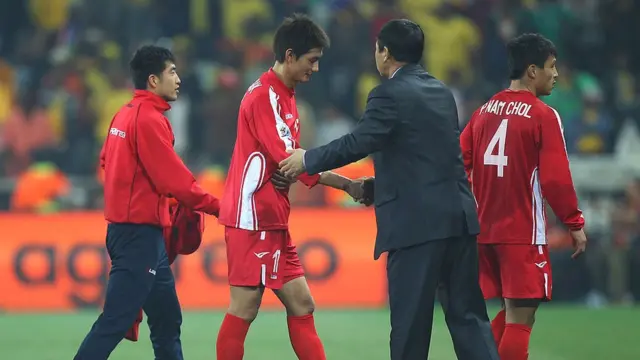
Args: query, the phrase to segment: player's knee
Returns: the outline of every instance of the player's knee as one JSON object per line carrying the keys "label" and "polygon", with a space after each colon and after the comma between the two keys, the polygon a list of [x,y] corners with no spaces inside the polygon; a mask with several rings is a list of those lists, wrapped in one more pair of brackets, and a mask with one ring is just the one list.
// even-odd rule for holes
{"label": "player's knee", "polygon": [[293,316],[302,316],[306,315],[311,314],[315,311],[315,303],[311,295],[309,293],[308,295],[300,296],[291,301],[285,306],[287,310],[288,315]]}
{"label": "player's knee", "polygon": [[314,300],[310,294],[301,299],[299,303],[299,305],[300,309],[304,311],[307,314],[312,314],[315,310],[315,304]]}
{"label": "player's knee", "polygon": [[229,314],[242,319],[249,323],[253,322],[256,318],[258,314],[258,309],[251,309],[246,307],[230,305],[228,311]]}
{"label": "player's knee", "polygon": [[263,290],[259,288],[239,287],[231,287],[231,295],[230,304],[227,312],[232,315],[240,318],[248,322],[252,322],[257,317],[261,302]]}
{"label": "player's knee", "polygon": [[533,299],[505,299],[506,313],[506,322],[510,323],[527,325],[531,328],[535,322],[535,314],[539,304],[539,300]]}
{"label": "player's knee", "polygon": [[278,297],[286,309],[289,316],[302,316],[312,314],[315,309],[315,304],[307,283],[305,277],[299,277],[285,283],[283,287],[275,292]]}
{"label": "player's knee", "polygon": [[235,316],[244,320],[250,323],[255,320],[258,314],[259,310],[259,305],[251,302],[243,301],[231,301],[227,312],[231,315]]}

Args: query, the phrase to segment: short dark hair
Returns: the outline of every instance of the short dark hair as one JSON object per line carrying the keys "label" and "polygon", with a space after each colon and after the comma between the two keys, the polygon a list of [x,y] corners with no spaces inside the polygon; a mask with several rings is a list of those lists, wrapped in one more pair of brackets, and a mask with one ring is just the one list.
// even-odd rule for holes
{"label": "short dark hair", "polygon": [[171,51],[162,47],[151,45],[145,45],[138,49],[129,63],[131,74],[135,89],[142,90],[147,88],[148,77],[151,75],[161,76],[162,72],[166,69],[168,63],[175,63],[175,58]]}
{"label": "short dark hair", "polygon": [[323,29],[307,16],[303,14],[295,14],[286,18],[276,30],[273,42],[273,50],[276,60],[281,63],[284,62],[287,50],[292,49],[294,56],[299,57],[316,48],[328,48],[331,44],[328,36]]}
{"label": "short dark hair", "polygon": [[509,41],[507,45],[509,72],[509,76],[510,80],[514,80],[522,78],[530,65],[535,65],[540,68],[544,68],[544,64],[550,56],[557,56],[557,51],[555,46],[552,41],[537,33],[525,33]]}
{"label": "short dark hair", "polygon": [[381,52],[386,46],[391,55],[396,61],[415,64],[419,63],[422,57],[424,50],[424,32],[418,24],[406,19],[395,19],[386,23],[381,29],[377,37],[378,45]]}

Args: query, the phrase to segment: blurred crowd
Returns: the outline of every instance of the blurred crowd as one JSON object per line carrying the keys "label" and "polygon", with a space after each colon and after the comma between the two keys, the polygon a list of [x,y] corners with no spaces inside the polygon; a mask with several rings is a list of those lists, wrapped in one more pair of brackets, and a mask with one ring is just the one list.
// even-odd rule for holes
{"label": "blurred crowd", "polygon": [[[113,114],[130,98],[132,86],[128,78],[128,60],[139,45],[152,42],[173,49],[182,81],[180,98],[168,114],[176,136],[175,146],[206,189],[220,196],[234,140],[238,105],[247,87],[272,64],[271,41],[274,28],[291,12],[306,12],[326,28],[332,42],[311,82],[296,89],[303,132],[302,147],[321,145],[348,132],[362,114],[368,92],[380,82],[373,59],[375,34],[387,20],[404,16],[420,24],[426,33],[425,68],[452,88],[457,101],[460,127],[465,126],[472,111],[508,83],[505,42],[522,32],[539,32],[554,41],[559,51],[559,80],[553,94],[543,100],[557,109],[564,123],[567,151],[573,156],[602,156],[630,150],[620,143],[640,143],[636,128],[640,123],[638,68],[640,49],[634,41],[640,33],[640,2],[632,0],[29,0],[7,2],[0,13],[0,180],[0,210],[49,212],[64,208],[97,208],[101,207],[100,174],[97,169],[97,155]],[[603,196],[581,195],[596,245],[607,250],[586,262],[594,274],[588,287],[594,303],[601,303],[612,291],[618,300],[629,298],[633,288],[625,278],[634,264],[631,249],[639,246],[640,182],[632,182],[627,189],[614,189]],[[292,194],[293,204],[345,206],[354,205],[344,194],[317,189],[295,189]],[[369,158],[339,170],[345,175],[355,177],[374,174]],[[604,289],[612,283],[602,279],[612,273],[625,283],[616,289]],[[551,231],[557,248],[569,246],[562,234]]]}

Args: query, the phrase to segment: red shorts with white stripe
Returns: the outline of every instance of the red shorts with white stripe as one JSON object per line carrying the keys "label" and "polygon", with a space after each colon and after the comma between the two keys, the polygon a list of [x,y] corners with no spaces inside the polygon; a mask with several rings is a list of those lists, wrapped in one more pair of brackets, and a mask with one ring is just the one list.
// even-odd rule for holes
{"label": "red shorts with white stripe", "polygon": [[544,301],[551,301],[552,285],[552,277],[547,245],[500,244],[478,244],[480,283],[485,299],[498,298],[521,299],[540,299]]}
{"label": "red shorts with white stripe", "polygon": [[293,244],[288,230],[256,231],[247,230],[230,227],[225,227],[225,236],[228,270],[228,281],[231,286],[246,286],[250,287],[261,286],[275,290],[279,289],[287,282],[304,275],[304,271],[298,256],[296,248]]}

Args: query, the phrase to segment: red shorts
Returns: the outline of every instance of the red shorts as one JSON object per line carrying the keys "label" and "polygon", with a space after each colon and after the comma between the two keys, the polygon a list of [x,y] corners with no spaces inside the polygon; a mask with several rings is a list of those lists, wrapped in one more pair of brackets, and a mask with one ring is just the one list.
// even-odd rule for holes
{"label": "red shorts", "polygon": [[279,289],[287,282],[304,275],[304,271],[297,254],[296,247],[292,244],[290,235],[288,230],[259,231],[253,231],[229,227],[225,227],[225,235],[228,269],[228,281],[231,286],[262,286],[275,290]]}
{"label": "red shorts", "polygon": [[498,298],[523,299],[541,299],[545,301],[551,300],[552,284],[551,270],[547,246],[534,245],[506,244],[479,244],[478,250],[479,254],[479,261],[480,283],[485,299]]}

